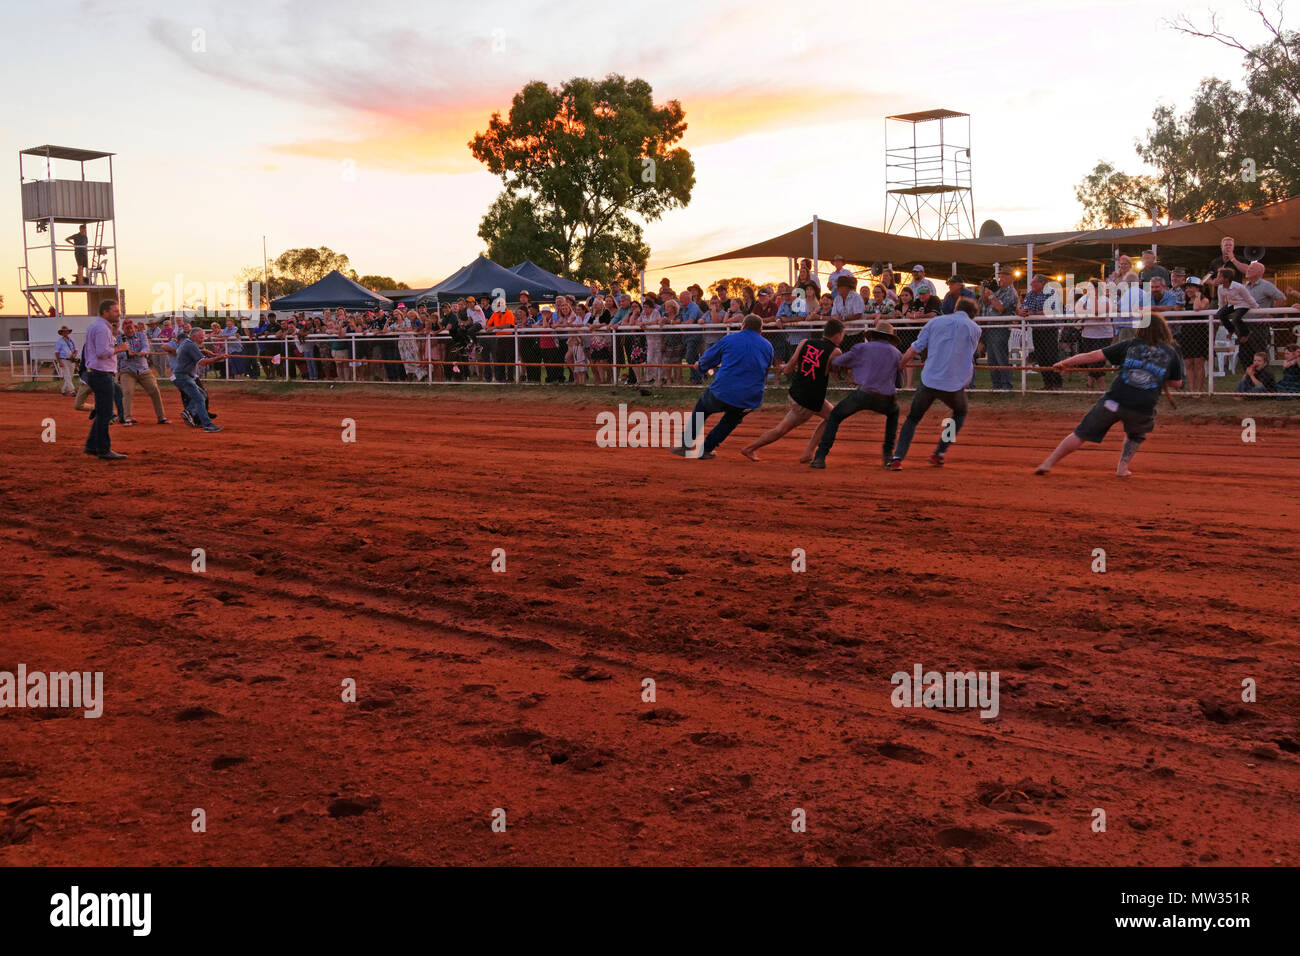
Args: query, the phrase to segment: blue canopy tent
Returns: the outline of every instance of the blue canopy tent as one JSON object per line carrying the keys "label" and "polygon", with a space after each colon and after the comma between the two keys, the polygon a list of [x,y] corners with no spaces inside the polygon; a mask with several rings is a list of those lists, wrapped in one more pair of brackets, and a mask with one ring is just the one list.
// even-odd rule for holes
{"label": "blue canopy tent", "polygon": [[481,256],[446,279],[415,296],[416,301],[457,299],[469,296],[490,299],[497,290],[501,290],[508,302],[518,302],[520,292],[527,291],[534,300],[542,299],[542,284],[518,275],[487,258]]}
{"label": "blue canopy tent", "polygon": [[537,265],[530,260],[526,260],[509,270],[526,279],[538,283],[542,289],[539,294],[543,299],[552,300],[559,295],[589,296],[590,291],[586,286],[554,274]]}
{"label": "blue canopy tent", "polygon": [[391,300],[364,287],[335,270],[313,284],[293,293],[272,300],[269,307],[276,311],[292,311],[317,310],[340,307],[350,310],[392,309],[395,305]]}

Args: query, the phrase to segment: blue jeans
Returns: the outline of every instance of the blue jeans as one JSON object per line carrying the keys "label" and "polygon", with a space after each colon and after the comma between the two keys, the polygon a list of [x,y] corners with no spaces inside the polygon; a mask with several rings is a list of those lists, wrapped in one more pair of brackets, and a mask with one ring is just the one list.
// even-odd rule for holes
{"label": "blue jeans", "polygon": [[[954,392],[931,389],[922,382],[918,386],[913,398],[908,414],[901,428],[893,455],[894,459],[901,460],[906,457],[916,428],[928,409],[935,400],[943,401],[953,411],[954,434],[960,431],[968,412],[968,403],[964,389]],[[952,442],[947,441],[941,438],[936,447],[936,454],[943,455]]]}
{"label": "blue jeans", "polygon": [[749,409],[743,409],[723,402],[716,397],[710,389],[706,389],[700,396],[689,420],[684,424],[683,439],[686,447],[692,447],[697,437],[695,430],[697,425],[701,428],[710,415],[722,412],[724,417],[709,433],[703,442],[702,455],[711,452],[723,442],[748,413]]}
{"label": "blue jeans", "polygon": [[[688,366],[693,366],[700,356],[704,338],[702,334],[686,336],[684,340],[685,350],[685,361]],[[703,382],[703,375],[693,367],[690,372],[690,383],[699,384]]]}
{"label": "blue jeans", "polygon": [[193,376],[177,373],[175,383],[185,399],[185,408],[200,427],[207,427],[213,424],[207,413],[206,402],[202,392],[198,387]]}
{"label": "blue jeans", "polygon": [[[1004,366],[1009,365],[1009,348],[1010,328],[988,328],[983,331],[987,362],[991,366],[997,365]],[[1012,387],[1011,372],[1005,369],[990,369],[993,389],[1010,390]]]}
{"label": "blue jeans", "polygon": [[106,454],[112,450],[109,434],[109,425],[114,404],[116,384],[111,373],[88,368],[83,377],[85,384],[90,387],[95,399],[95,410],[90,432],[84,446],[86,452],[92,454]]}

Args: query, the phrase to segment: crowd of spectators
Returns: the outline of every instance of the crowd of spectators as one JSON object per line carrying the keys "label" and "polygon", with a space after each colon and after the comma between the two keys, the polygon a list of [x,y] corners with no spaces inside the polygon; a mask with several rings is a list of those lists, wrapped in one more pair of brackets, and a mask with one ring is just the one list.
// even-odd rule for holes
{"label": "crowd of spectators", "polygon": [[[863,339],[865,325],[883,317],[894,325],[902,348],[908,348],[928,319],[954,310],[968,284],[959,276],[949,276],[941,293],[919,263],[906,279],[883,266],[861,280],[836,256],[824,289],[809,260],[800,261],[795,282],[764,285],[714,283],[707,292],[697,284],[676,291],[666,277],[657,290],[634,296],[615,280],[606,289],[592,282],[587,296],[559,296],[554,303],[534,303],[526,291],[515,304],[472,298],[364,312],[337,310],[262,315],[257,325],[241,327],[231,318],[205,325],[207,354],[221,356],[210,375],[352,381],[526,381],[544,383],[674,385],[701,381],[692,366],[705,350],[750,314],[761,318],[763,335],[774,347],[774,369],[786,361],[807,332],[835,316],[849,325],[846,350]],[[1252,310],[1282,307],[1300,298],[1295,288],[1284,292],[1266,278],[1263,264],[1238,261],[1232,240],[1227,239],[1203,276],[1164,267],[1150,250],[1137,262],[1122,254],[1109,274],[1062,287],[1041,275],[1030,275],[1023,293],[1016,288],[1017,273],[1008,266],[974,288],[978,303],[976,321],[985,326],[980,347],[995,390],[1012,389],[1011,337],[1018,327],[1029,333],[1021,343],[1023,358],[1040,369],[1042,389],[1058,390],[1063,381],[1050,367],[1065,355],[1089,352],[1133,336],[1134,317],[1144,312],[1216,311],[1214,326],[1238,354],[1247,380],[1270,392],[1280,387],[1269,374],[1246,373],[1270,344],[1268,323],[1246,321]],[[1172,323],[1185,364],[1188,390],[1203,391],[1215,344],[1206,320],[1179,322]],[[172,378],[176,345],[194,326],[178,318],[151,321],[144,330],[157,374]],[[1105,385],[1102,371],[1088,369],[1093,388]],[[913,370],[908,368],[903,385],[911,387]]]}

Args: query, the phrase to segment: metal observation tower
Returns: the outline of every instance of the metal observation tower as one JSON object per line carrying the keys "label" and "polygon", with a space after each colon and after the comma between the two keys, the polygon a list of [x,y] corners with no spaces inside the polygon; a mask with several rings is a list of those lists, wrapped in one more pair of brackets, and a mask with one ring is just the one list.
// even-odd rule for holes
{"label": "metal observation tower", "polygon": [[885,231],[937,240],[972,239],[976,234],[972,187],[970,139],[970,115],[945,109],[894,115],[885,117],[886,192]]}
{"label": "metal observation tower", "polygon": [[[19,286],[26,300],[29,321],[34,316],[95,315],[102,299],[121,299],[118,281],[112,166],[112,152],[45,145],[19,151],[19,162],[24,258],[19,270]],[[67,299],[73,297],[71,312]]]}

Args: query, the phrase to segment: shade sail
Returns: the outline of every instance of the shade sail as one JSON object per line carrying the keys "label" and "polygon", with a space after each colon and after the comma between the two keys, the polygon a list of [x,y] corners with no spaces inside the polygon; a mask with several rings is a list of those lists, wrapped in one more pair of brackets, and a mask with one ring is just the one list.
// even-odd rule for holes
{"label": "shade sail", "polygon": [[587,296],[591,291],[584,285],[551,273],[529,260],[523,262],[509,270],[525,279],[539,284],[538,293],[544,298],[553,298],[558,295],[574,295]]}
{"label": "shade sail", "polygon": [[1238,246],[1300,247],[1300,196],[1208,222],[1160,228],[1125,237],[1123,243],[1153,244],[1172,247],[1199,246],[1218,246],[1224,237],[1231,236]]}
{"label": "shade sail", "polygon": [[[960,241],[941,241],[874,231],[820,219],[816,222],[818,233],[818,257],[824,261],[841,254],[848,262],[865,265],[875,262],[892,262],[896,268],[906,269],[909,263],[935,264],[956,262],[971,265],[989,265],[1014,261],[1025,257],[1025,248]],[[674,268],[728,259],[812,257],[813,251],[813,222],[808,223],[784,234],[728,252],[667,267]]]}
{"label": "shade sail", "polygon": [[272,300],[270,306],[272,310],[299,310],[332,308],[361,309],[392,308],[393,304],[391,300],[372,291],[334,270],[320,280],[298,291]]}

